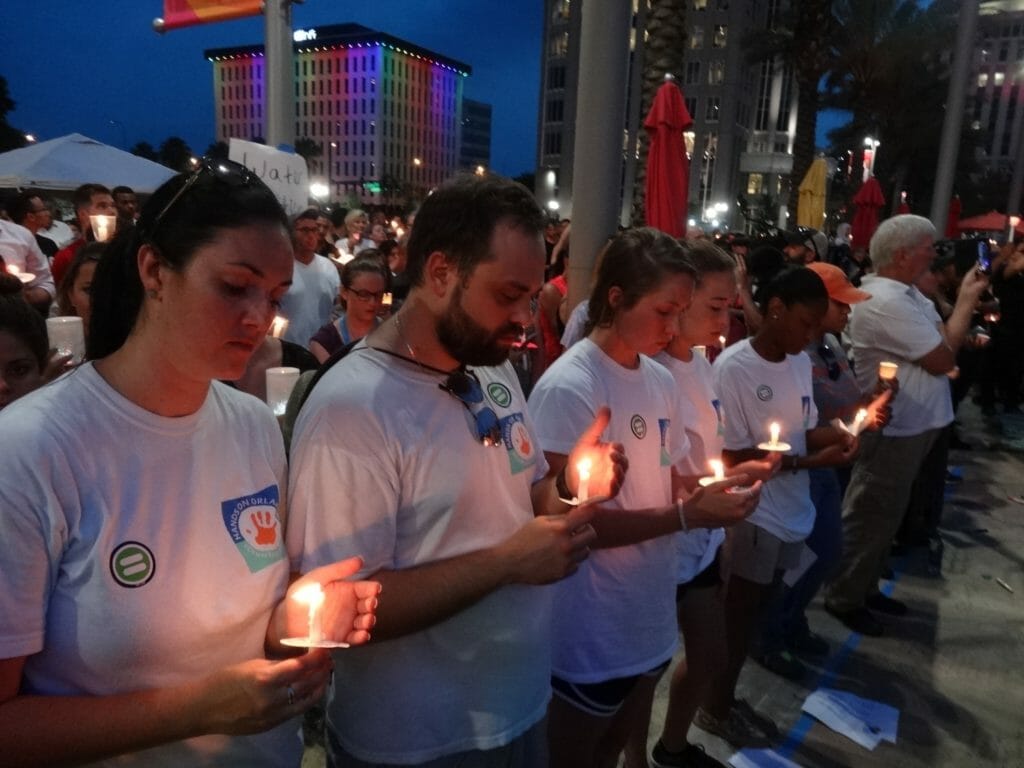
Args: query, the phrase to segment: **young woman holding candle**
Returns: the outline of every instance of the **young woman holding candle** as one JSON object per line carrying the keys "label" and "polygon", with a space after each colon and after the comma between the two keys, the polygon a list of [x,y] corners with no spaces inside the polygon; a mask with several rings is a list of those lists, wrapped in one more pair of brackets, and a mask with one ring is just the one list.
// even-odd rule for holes
{"label": "young woman holding candle", "polygon": [[[215,381],[237,378],[262,339],[290,279],[293,259],[285,215],[273,195],[255,176],[234,163],[205,161],[193,174],[174,177],[151,197],[139,222],[110,243],[95,277],[87,363],[0,413],[0,525],[5,537],[0,562],[0,755],[19,765],[75,762],[126,765],[297,765],[302,753],[293,718],[315,702],[327,685],[331,658],[322,650],[276,661],[281,637],[306,635],[307,611],[286,596],[290,572],[282,541],[285,460],[280,431],[266,406]],[[306,574],[291,589],[316,582],[326,586],[335,639],[365,643],[376,603],[377,584],[340,581],[360,567],[357,558]]]}
{"label": "young woman holding candle", "polygon": [[[768,668],[793,674],[800,669],[782,654],[782,649],[799,654],[824,657],[829,649],[827,643],[810,629],[805,614],[806,608],[839,560],[842,544],[841,503],[849,477],[849,467],[817,467],[808,470],[810,497],[816,512],[813,527],[805,543],[817,557],[798,580],[763,613],[760,630],[763,645],[770,650],[758,660]],[[862,395],[839,339],[847,324],[852,305],[871,299],[870,294],[855,287],[840,268],[822,261],[808,265],[824,282],[829,298],[828,309],[814,337],[804,350],[812,363],[813,397],[818,416],[817,425],[823,428],[837,419],[860,430],[878,430],[887,423],[890,415],[889,402],[894,390],[893,385],[880,379],[874,393]]]}
{"label": "young woman holding candle", "polygon": [[803,351],[815,336],[828,308],[828,293],[819,275],[805,267],[786,266],[760,285],[756,298],[764,319],[755,336],[727,348],[714,364],[714,387],[725,414],[723,459],[730,465],[766,455],[756,446],[769,442],[771,423],[780,424],[780,441],[792,447],[781,456],[780,472],[765,484],[758,507],[751,517],[730,530],[724,552],[727,574],[726,606],[728,666],[724,682],[715,686],[710,698],[695,719],[701,728],[732,741],[736,738],[728,723],[734,703],[736,683],[749,649],[758,612],[773,589],[781,589],[781,572],[798,565],[801,550],[813,524],[815,512],[809,493],[807,469],[849,462],[857,443],[848,433],[830,426],[818,427],[814,403],[810,360]]}
{"label": "young woman holding candle", "polygon": [[[679,766],[720,766],[699,747],[687,742],[687,733],[698,708],[725,673],[727,657],[723,640],[727,636],[718,551],[726,536],[723,528],[694,530],[676,536],[680,555],[676,596],[678,628],[682,633],[686,654],[673,671],[666,717],[661,736],[652,752],[652,763],[660,768],[675,768]],[[681,315],[679,332],[657,359],[671,372],[686,411],[683,420],[690,445],[688,486],[693,488],[699,476],[701,485],[714,478],[721,465],[726,415],[714,390],[711,364],[693,347],[717,345],[730,326],[730,311],[738,291],[734,257],[709,242],[697,241],[686,245],[687,255],[699,273],[692,301]],[[779,453],[730,466],[729,475],[743,474],[766,482],[779,467]],[[749,728],[739,711],[746,703],[738,702],[730,711],[729,727],[736,732]],[[646,723],[630,736],[638,741],[638,752],[646,748],[648,729]]]}
{"label": "young woman holding candle", "polygon": [[91,286],[97,265],[106,247],[106,242],[90,242],[83,246],[73,258],[58,288],[57,298],[58,312],[60,316],[78,316],[82,318],[84,332],[87,337],[91,313]]}
{"label": "young woman holding candle", "polygon": [[[549,741],[553,768],[614,766],[636,721],[647,718],[654,687],[677,646],[675,595],[676,543],[672,534],[688,528],[715,527],[740,520],[757,504],[760,482],[739,494],[726,493],[730,480],[698,490],[691,496],[676,467],[690,450],[683,427],[684,411],[670,373],[648,357],[661,351],[678,332],[680,311],[690,302],[695,273],[676,240],[651,228],[624,231],[611,241],[603,258],[589,303],[588,335],[562,355],[542,376],[528,402],[553,476],[565,467],[573,436],[592,421],[598,408],[607,404],[612,412],[605,439],[621,442],[630,464],[620,495],[596,508],[593,520],[598,547],[575,575],[560,583],[554,622],[552,700],[549,709]],[[627,767],[647,765],[643,748],[626,754]]]}
{"label": "young woman holding candle", "polygon": [[342,266],[340,295],[344,312],[335,320],[322,326],[310,341],[309,349],[319,363],[323,363],[333,354],[345,346],[362,338],[381,323],[379,315],[383,307],[382,301],[388,286],[388,270],[378,258],[360,256]]}

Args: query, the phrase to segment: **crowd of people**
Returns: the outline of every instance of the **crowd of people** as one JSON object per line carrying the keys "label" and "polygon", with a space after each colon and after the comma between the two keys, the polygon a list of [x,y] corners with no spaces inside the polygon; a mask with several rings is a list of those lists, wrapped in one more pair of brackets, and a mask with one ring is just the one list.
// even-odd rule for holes
{"label": "crowd of people", "polygon": [[[329,766],[505,766],[569,768],[719,766],[688,735],[693,725],[739,747],[771,743],[779,727],[736,694],[747,658],[788,679],[803,679],[805,658],[827,656],[830,646],[808,623],[806,608],[821,591],[827,612],[858,634],[877,637],[909,608],[879,591],[892,544],[936,548],[957,387],[986,376],[979,355],[1021,344],[1010,303],[1024,274],[1024,247],[1005,245],[986,270],[965,261],[961,245],[937,251],[933,225],[914,214],[887,219],[858,258],[820,232],[796,231],[773,243],[738,235],[678,240],[651,228],[628,229],[611,236],[597,259],[588,301],[569,308],[565,275],[572,226],[546,219],[527,189],[499,177],[459,177],[440,187],[407,219],[382,212],[307,210],[288,218],[270,191],[245,168],[226,161],[206,161],[163,185],[140,207],[132,190],[87,184],[74,193],[77,231],[54,241],[45,195],[28,190],[6,206],[17,224],[0,220],[0,343],[0,529],[0,751],[16,764],[297,765],[302,749],[297,718],[323,702]],[[79,315],[86,326],[86,360],[73,363],[49,347],[44,316]],[[283,365],[309,372],[281,424],[264,404],[266,369]],[[655,743],[648,744],[653,694],[682,637],[685,655],[670,672],[668,710]],[[1000,392],[1005,410],[1017,407],[1021,373],[1004,367],[982,398]],[[114,239],[97,243],[88,217],[100,212],[119,216]]]}

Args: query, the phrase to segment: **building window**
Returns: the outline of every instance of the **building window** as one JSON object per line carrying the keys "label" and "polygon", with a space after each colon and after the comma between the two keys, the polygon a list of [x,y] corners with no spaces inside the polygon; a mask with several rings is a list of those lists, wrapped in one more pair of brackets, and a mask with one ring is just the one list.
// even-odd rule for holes
{"label": "building window", "polygon": [[570,13],[570,0],[557,0],[554,5],[553,14],[553,20],[555,22],[568,20]]}
{"label": "building window", "polygon": [[724,81],[725,65],[725,61],[709,61],[708,78],[708,85],[719,85]]}
{"label": "building window", "polygon": [[764,179],[762,174],[757,173],[753,173],[748,176],[748,181],[746,191],[747,195],[758,195],[762,193]]}
{"label": "building window", "polygon": [[697,11],[704,11],[707,6],[707,0],[693,0],[693,9]]}
{"label": "building window", "polygon": [[715,25],[712,42],[712,46],[715,48],[724,48],[727,44],[727,25]]}
{"label": "building window", "polygon": [[562,150],[561,131],[553,131],[545,135],[544,146],[544,151],[545,155],[560,155]]}
{"label": "building window", "polygon": [[977,88],[983,88],[987,85],[988,79],[988,73],[984,72],[979,73],[977,81]]}
{"label": "building window", "polygon": [[703,41],[704,37],[703,32],[703,27],[699,26],[694,26],[691,32],[690,39],[690,48],[696,50],[703,47]]}
{"label": "building window", "polygon": [[696,97],[687,97],[684,99],[686,108],[691,117],[697,114],[697,101]]}
{"label": "building window", "polygon": [[712,96],[707,99],[705,114],[705,121],[709,123],[719,121],[720,103],[720,97],[716,96]]}
{"label": "building window", "polygon": [[550,42],[550,55],[553,57],[562,57],[567,54],[569,42],[569,35],[567,31],[553,36]]}
{"label": "building window", "polygon": [[551,99],[546,102],[545,119],[548,122],[562,122],[564,115],[564,102],[560,99]]}
{"label": "building window", "polygon": [[548,89],[565,89],[565,83],[566,67],[562,64],[555,64],[549,67],[548,74]]}
{"label": "building window", "polygon": [[690,85],[698,84],[700,79],[700,61],[691,61],[686,63],[686,69],[685,84]]}
{"label": "building window", "polygon": [[993,73],[993,84],[996,86],[1002,86],[1005,80],[1005,72],[998,71]]}

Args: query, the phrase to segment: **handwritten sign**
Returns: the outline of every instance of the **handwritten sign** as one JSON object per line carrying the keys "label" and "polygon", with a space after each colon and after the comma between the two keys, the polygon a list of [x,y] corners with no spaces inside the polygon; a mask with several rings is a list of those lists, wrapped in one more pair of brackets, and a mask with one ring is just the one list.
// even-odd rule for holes
{"label": "handwritten sign", "polygon": [[274,193],[290,217],[308,208],[309,192],[309,178],[307,164],[303,157],[260,144],[232,138],[229,144],[229,159],[245,166],[258,176]]}

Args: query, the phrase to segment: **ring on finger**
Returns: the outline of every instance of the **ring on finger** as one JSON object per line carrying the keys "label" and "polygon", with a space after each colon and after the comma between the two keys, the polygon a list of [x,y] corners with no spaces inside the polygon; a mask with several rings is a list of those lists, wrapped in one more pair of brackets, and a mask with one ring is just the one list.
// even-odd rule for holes
{"label": "ring on finger", "polygon": [[289,707],[295,703],[295,692],[292,686],[288,685],[287,688],[287,698]]}

